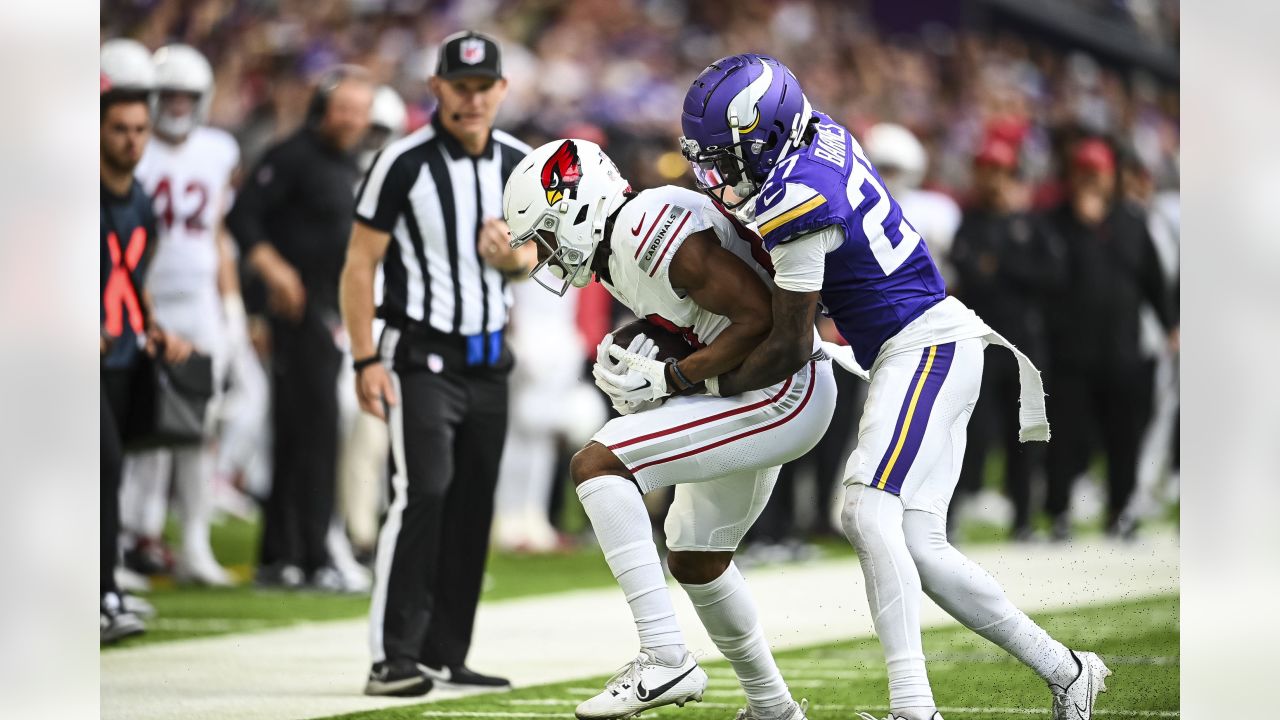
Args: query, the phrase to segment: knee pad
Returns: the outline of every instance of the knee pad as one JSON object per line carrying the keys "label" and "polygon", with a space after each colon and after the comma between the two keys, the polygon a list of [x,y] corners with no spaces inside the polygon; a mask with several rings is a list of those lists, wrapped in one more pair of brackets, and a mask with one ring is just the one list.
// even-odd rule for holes
{"label": "knee pad", "polygon": [[860,556],[867,551],[883,547],[886,543],[886,534],[902,536],[903,505],[898,497],[861,483],[853,483],[846,487],[845,500],[841,512],[841,524],[846,536]]}
{"label": "knee pad", "polygon": [[946,554],[953,552],[946,535],[946,522],[944,518],[929,512],[913,510],[903,514],[903,529],[907,547],[920,574],[925,579],[936,571],[944,571],[947,565]]}

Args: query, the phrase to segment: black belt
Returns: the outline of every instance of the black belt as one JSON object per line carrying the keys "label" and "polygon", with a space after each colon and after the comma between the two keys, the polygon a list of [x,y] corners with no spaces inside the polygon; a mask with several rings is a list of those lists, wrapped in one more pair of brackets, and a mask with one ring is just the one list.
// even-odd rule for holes
{"label": "black belt", "polygon": [[[454,369],[465,368],[494,368],[503,369],[511,366],[512,358],[505,342],[505,332],[501,329],[491,332],[468,335],[442,332],[424,323],[408,320],[388,321],[388,326],[401,332],[401,338],[396,351],[396,364],[404,363],[407,369],[419,369],[424,367],[438,373],[442,368]],[[439,359],[431,362],[429,355],[436,355]]]}

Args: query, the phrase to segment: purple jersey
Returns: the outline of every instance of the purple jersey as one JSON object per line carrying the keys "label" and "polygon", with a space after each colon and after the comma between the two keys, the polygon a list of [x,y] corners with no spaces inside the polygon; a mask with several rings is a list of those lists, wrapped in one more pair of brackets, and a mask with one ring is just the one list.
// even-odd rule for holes
{"label": "purple jersey", "polygon": [[756,221],[768,250],[801,236],[835,224],[842,228],[845,240],[840,247],[826,255],[821,301],[824,313],[832,318],[863,367],[870,368],[884,343],[917,317],[946,297],[945,285],[921,237],[903,215],[901,210],[851,134],[825,114],[815,113],[819,121],[812,143],[790,154],[774,168],[756,197]]}

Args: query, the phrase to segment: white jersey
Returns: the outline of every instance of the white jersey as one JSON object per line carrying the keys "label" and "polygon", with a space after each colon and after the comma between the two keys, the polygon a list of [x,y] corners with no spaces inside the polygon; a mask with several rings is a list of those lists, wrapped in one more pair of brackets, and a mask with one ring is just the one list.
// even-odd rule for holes
{"label": "white jersey", "polygon": [[225,131],[200,125],[181,144],[173,145],[153,135],[134,174],[152,200],[160,238],[148,275],[147,286],[156,295],[180,294],[215,286],[218,267],[216,232],[230,203],[229,190],[232,174],[239,162],[239,149],[234,139]]}
{"label": "white jersey", "polygon": [[601,282],[611,295],[637,315],[681,334],[696,348],[709,344],[731,323],[727,318],[700,307],[679,288],[672,287],[669,275],[671,264],[683,241],[692,234],[705,230],[712,230],[722,246],[737,256],[756,272],[772,291],[768,256],[759,237],[717,209],[711,200],[700,193],[673,186],[663,186],[642,192],[624,205],[615,220],[609,241],[611,250],[608,266],[611,282]]}
{"label": "white jersey", "polygon": [[948,287],[955,282],[956,272],[949,258],[955,234],[962,220],[962,212],[954,200],[942,193],[926,190],[912,189],[905,192],[893,194],[900,204],[904,216],[925,241],[931,255]]}

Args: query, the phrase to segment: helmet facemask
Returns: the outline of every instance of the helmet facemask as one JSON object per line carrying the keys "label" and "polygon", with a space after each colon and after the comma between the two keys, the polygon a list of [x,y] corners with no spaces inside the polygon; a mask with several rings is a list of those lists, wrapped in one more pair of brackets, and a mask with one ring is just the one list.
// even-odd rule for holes
{"label": "helmet facemask", "polygon": [[[200,117],[202,98],[201,93],[177,89],[161,88],[158,94],[158,110],[154,128],[164,137],[180,139],[186,137],[204,119]],[[170,106],[176,103],[181,104],[185,99],[187,108],[185,113],[176,114],[170,110]]]}
{"label": "helmet facemask", "polygon": [[734,127],[735,142],[729,146],[701,148],[696,140],[684,137],[680,139],[682,154],[691,164],[699,189],[730,211],[736,211],[748,204],[760,190],[760,182],[753,175],[746,159],[747,153],[757,155],[764,147],[765,143],[761,140],[736,140],[737,131]]}
{"label": "helmet facemask", "polygon": [[[599,239],[594,237],[594,229],[588,237],[571,239],[561,233],[562,216],[553,207],[545,210],[529,231],[518,237],[513,237],[510,244],[513,250],[534,239],[545,252],[546,257],[540,260],[530,273],[530,277],[552,293],[563,297],[570,286],[581,288],[586,287],[592,280],[591,264]],[[552,283],[545,278],[548,273],[560,283]],[[585,251],[579,246],[584,244],[590,249]]]}

